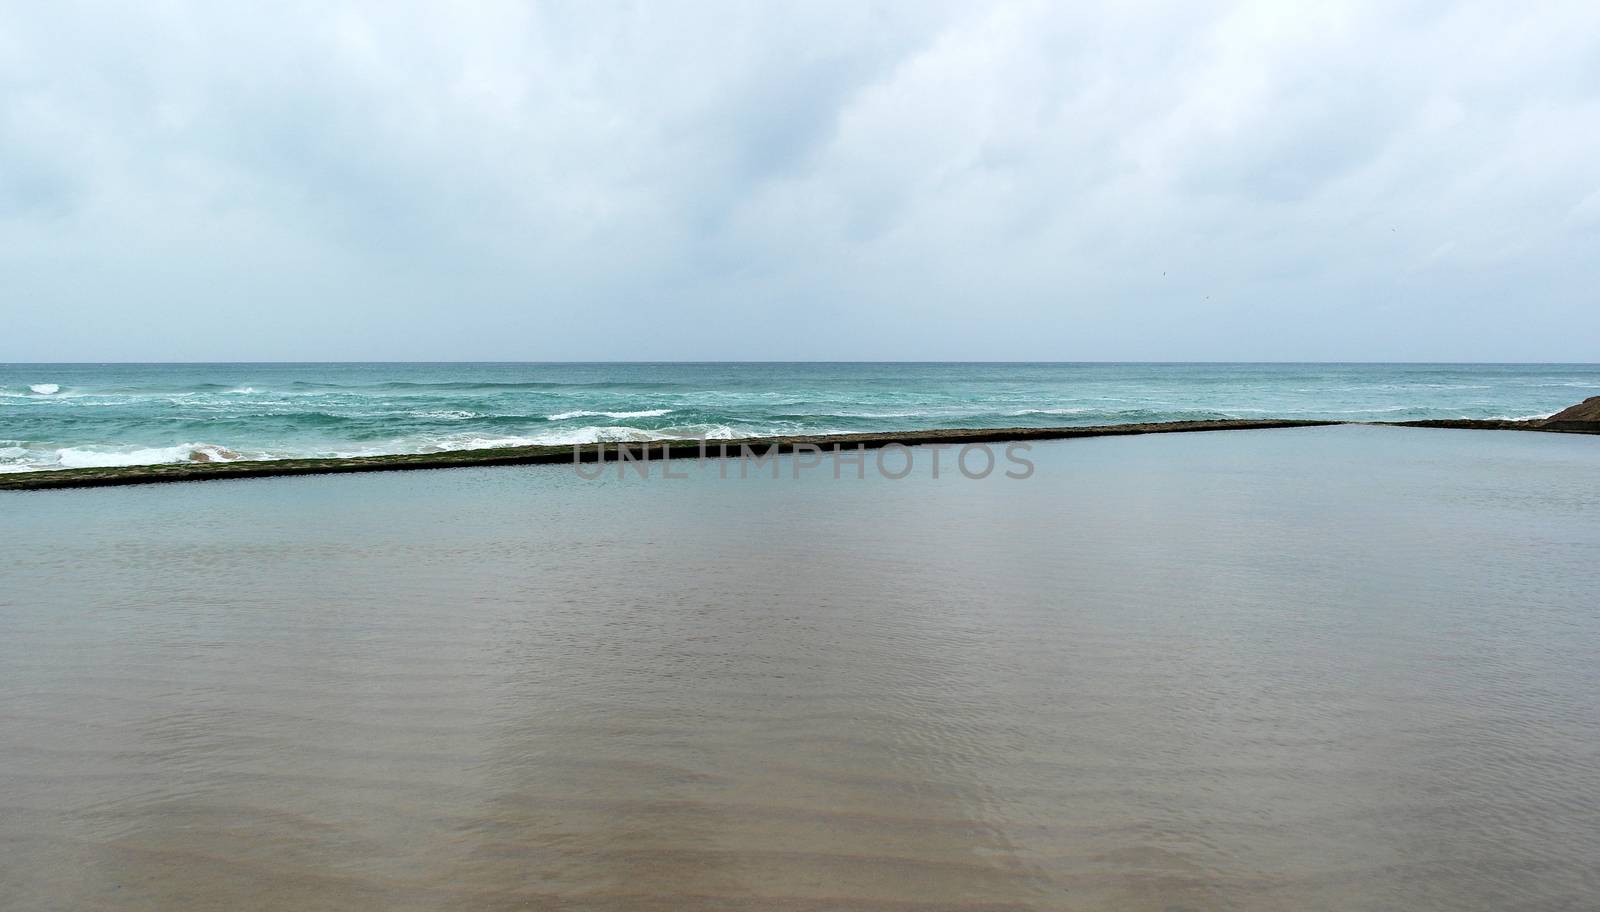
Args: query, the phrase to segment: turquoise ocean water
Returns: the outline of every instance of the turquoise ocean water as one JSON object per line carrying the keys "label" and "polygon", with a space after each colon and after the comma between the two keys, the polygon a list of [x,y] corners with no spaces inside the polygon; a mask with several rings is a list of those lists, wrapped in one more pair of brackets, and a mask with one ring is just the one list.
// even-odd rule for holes
{"label": "turquoise ocean water", "polygon": [[0,364],[0,471],[214,460],[405,453],[502,446],[681,437],[729,438],[761,435],[959,427],[1082,425],[1212,418],[1322,418],[1348,420],[1399,420],[1429,418],[1524,418],[1548,414],[1600,391],[1600,365],[1279,364],[763,363],[364,363],[360,364]]}

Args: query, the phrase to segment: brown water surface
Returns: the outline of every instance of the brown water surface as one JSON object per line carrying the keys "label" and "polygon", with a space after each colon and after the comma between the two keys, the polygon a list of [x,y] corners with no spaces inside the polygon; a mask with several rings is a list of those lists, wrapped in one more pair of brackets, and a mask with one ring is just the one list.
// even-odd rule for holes
{"label": "brown water surface", "polygon": [[0,575],[0,905],[9,910],[82,909],[1465,909],[1600,909],[1600,439],[1524,434],[1339,427],[1036,444],[1033,479],[883,478],[720,479],[703,465],[686,480],[580,480],[566,467],[466,470],[0,495],[9,553]]}

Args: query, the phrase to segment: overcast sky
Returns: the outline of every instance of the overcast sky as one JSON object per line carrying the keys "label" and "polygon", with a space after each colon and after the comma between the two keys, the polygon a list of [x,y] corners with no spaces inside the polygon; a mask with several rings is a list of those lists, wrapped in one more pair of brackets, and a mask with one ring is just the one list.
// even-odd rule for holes
{"label": "overcast sky", "polygon": [[0,360],[1036,359],[1041,360],[1600,360],[1600,3],[1127,3],[795,3],[327,4],[0,2]]}

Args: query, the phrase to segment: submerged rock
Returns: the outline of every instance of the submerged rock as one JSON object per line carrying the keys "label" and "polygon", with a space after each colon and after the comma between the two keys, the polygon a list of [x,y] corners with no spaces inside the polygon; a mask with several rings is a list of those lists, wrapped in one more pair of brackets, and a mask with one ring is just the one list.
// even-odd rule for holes
{"label": "submerged rock", "polygon": [[224,447],[207,447],[194,449],[190,454],[189,461],[193,463],[201,463],[224,462],[236,460],[240,458],[239,454]]}

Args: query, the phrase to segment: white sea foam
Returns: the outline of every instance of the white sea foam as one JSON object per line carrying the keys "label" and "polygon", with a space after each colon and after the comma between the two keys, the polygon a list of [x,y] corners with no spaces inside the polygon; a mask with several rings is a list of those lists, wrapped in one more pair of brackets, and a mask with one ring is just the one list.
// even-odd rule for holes
{"label": "white sea foam", "polygon": [[31,384],[30,389],[33,393],[46,396],[57,394],[60,390],[60,385],[52,383]]}
{"label": "white sea foam", "polygon": [[31,453],[24,447],[15,445],[0,446],[0,471],[23,471],[30,467],[21,461]]}
{"label": "white sea foam", "polygon": [[201,443],[189,443],[170,447],[124,448],[100,447],[69,447],[56,450],[54,465],[34,466],[38,468],[96,468],[196,462],[230,462],[248,457],[220,445]]}
{"label": "white sea foam", "polygon": [[661,435],[655,432],[624,426],[589,426],[568,430],[525,437],[503,438],[504,442],[489,442],[469,441],[461,448],[474,449],[490,446],[554,445],[564,445],[609,442],[640,442],[658,439]]}
{"label": "white sea foam", "polygon": [[360,450],[347,450],[325,455],[344,457],[367,456],[401,453],[429,453],[446,451],[491,449],[533,446],[567,446],[585,444],[626,442],[630,443],[688,439],[731,439],[744,435],[725,424],[697,424],[675,426],[652,430],[623,426],[589,426],[563,429],[528,435],[489,436],[468,434],[453,434],[409,439]]}
{"label": "white sea foam", "polygon": [[674,410],[668,408],[623,412],[614,412],[579,410],[554,414],[545,417],[550,421],[559,421],[585,417],[603,417],[613,419],[622,419],[659,417],[670,413]]}
{"label": "white sea foam", "polygon": [[737,433],[731,426],[719,424],[706,424],[704,425],[693,425],[667,429],[673,432],[677,436],[691,439],[728,440],[745,435]]}

